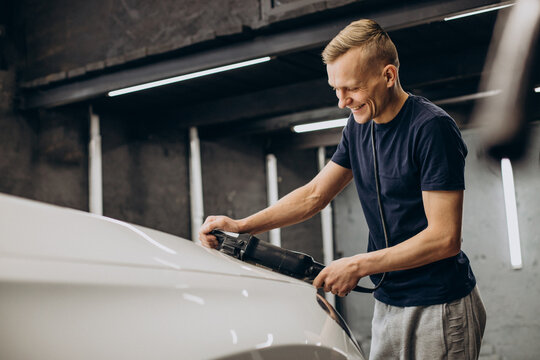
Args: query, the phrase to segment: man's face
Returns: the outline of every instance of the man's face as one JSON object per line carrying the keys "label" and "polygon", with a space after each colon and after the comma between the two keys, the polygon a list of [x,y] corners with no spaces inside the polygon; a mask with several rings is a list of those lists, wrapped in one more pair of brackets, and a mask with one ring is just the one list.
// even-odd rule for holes
{"label": "man's face", "polygon": [[373,62],[370,64],[364,50],[360,48],[353,48],[341,56],[331,63],[327,64],[328,81],[330,86],[335,90],[338,101],[338,105],[341,109],[346,107],[350,109],[356,122],[360,124],[366,123],[373,119],[377,120],[386,105],[387,99],[387,88],[382,65]]}

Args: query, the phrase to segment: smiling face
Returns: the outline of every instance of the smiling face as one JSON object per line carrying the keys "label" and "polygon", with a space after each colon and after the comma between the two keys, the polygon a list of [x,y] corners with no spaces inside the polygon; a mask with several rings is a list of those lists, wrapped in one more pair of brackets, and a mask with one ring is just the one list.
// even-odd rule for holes
{"label": "smiling face", "polygon": [[350,108],[356,123],[363,124],[372,119],[379,124],[393,120],[387,116],[392,112],[388,105],[392,97],[391,91],[396,82],[397,70],[394,65],[384,65],[380,62],[374,61],[364,49],[359,47],[351,49],[332,62],[327,64],[328,82],[335,91],[338,99],[338,107],[343,108]]}

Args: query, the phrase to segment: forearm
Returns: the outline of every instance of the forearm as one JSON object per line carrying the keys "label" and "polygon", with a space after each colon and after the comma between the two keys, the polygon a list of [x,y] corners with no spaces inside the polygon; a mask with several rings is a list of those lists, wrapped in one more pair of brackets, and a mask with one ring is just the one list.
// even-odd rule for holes
{"label": "forearm", "polygon": [[251,216],[237,221],[239,228],[242,232],[247,232],[252,234],[256,234],[280,227],[291,225],[305,220],[315,215],[325,207],[352,179],[352,171],[331,161],[319,172],[319,174],[307,184],[293,191],[281,199],[275,204]]}
{"label": "forearm", "polygon": [[356,286],[360,278],[373,274],[415,268],[454,255],[459,248],[455,243],[455,237],[444,235],[444,232],[435,231],[430,227],[415,236],[395,246],[365,254],[361,254],[351,257],[338,259],[323,269],[313,281],[313,285],[318,288],[323,287],[325,292],[331,292],[340,296],[345,296]]}
{"label": "forearm", "polygon": [[271,206],[243,219],[238,220],[240,232],[245,233],[258,234],[276,228],[295,224],[310,218],[324,208],[329,201],[315,191],[313,184],[310,183],[295,190],[287,195]]}
{"label": "forearm", "polygon": [[[416,235],[392,247],[365,254],[360,254],[358,259],[359,271],[363,276],[378,273],[409,269],[421,266],[453,256],[459,253],[461,245],[462,211],[463,203],[463,191],[424,191],[422,195],[428,226]],[[366,255],[362,259],[361,255]]]}
{"label": "forearm", "polygon": [[276,228],[298,223],[311,217],[324,208],[352,179],[352,171],[330,161],[318,175],[307,184],[299,188],[282,198],[275,204],[255,214],[243,219],[235,220],[225,216],[208,216],[199,232],[199,239],[204,246],[216,248],[218,244],[216,237],[210,233],[213,229],[220,229],[235,232],[256,234]]}
{"label": "forearm", "polygon": [[461,237],[459,233],[450,233],[428,227],[413,237],[399,244],[392,247],[364,254],[360,254],[355,256],[356,263],[358,264],[358,274],[362,277],[369,275],[386,272],[411,269],[441,260],[458,254],[460,250]]}

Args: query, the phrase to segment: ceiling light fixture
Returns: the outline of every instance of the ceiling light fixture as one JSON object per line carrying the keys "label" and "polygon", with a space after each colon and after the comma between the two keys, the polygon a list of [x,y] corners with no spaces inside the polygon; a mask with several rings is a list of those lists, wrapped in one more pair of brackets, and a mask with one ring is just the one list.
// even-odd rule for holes
{"label": "ceiling light fixture", "polygon": [[512,3],[508,3],[500,5],[493,5],[486,7],[479,8],[475,10],[457,14],[452,16],[446,17],[444,19],[445,21],[449,21],[461,18],[475,15],[491,11],[499,10],[505,8],[509,7],[514,5],[514,2],[510,2]]}
{"label": "ceiling light fixture", "polygon": [[188,80],[209,75],[257,64],[269,61],[272,57],[269,56],[232,64],[219,67],[182,75],[160,80],[111,91],[108,93],[108,97],[112,97],[125,94],[148,89],[169,84]]}
{"label": "ceiling light fixture", "polygon": [[443,105],[459,103],[467,101],[475,100],[498,95],[503,91],[500,88],[495,90],[491,90],[472,94],[449,98],[433,101],[437,105]]}
{"label": "ceiling light fixture", "polygon": [[293,126],[292,130],[297,133],[301,133],[306,132],[315,131],[345,126],[347,122],[348,118],[341,118],[343,119],[338,119],[318,122],[299,125]]}
{"label": "ceiling light fixture", "polygon": [[533,90],[537,93],[540,93],[540,85],[539,87],[537,87]]}

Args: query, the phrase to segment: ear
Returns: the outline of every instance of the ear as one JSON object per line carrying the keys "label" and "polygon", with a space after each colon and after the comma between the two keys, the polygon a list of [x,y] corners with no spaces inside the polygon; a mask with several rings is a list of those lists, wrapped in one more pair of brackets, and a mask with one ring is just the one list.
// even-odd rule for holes
{"label": "ear", "polygon": [[394,86],[397,81],[398,75],[398,71],[395,65],[393,65],[389,64],[384,67],[383,71],[383,75],[386,82],[386,86],[389,88]]}

